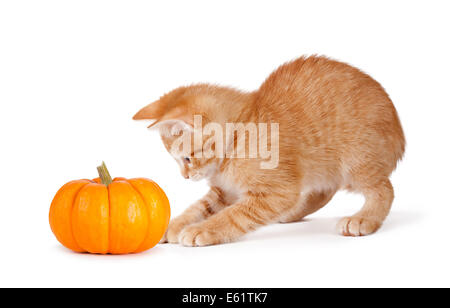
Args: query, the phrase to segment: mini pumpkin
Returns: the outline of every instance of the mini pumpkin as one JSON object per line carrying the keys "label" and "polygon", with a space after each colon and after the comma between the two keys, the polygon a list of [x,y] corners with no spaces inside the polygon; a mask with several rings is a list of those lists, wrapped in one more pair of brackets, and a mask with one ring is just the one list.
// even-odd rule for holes
{"label": "mini pumpkin", "polygon": [[56,194],[51,205],[49,217],[51,229],[60,243],[73,251],[103,254],[121,254],[141,252],[151,248],[159,242],[167,228],[170,216],[170,209],[169,202],[164,192],[154,181],[143,178],[136,178],[132,179],[118,178],[112,180],[104,163],[98,169],[100,177],[93,180],[78,180],[72,181],[62,186]]}

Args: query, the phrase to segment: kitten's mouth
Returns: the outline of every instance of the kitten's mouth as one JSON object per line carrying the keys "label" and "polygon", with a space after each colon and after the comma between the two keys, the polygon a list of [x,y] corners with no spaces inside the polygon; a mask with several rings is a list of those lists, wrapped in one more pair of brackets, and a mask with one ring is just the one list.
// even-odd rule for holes
{"label": "kitten's mouth", "polygon": [[203,177],[204,176],[200,174],[197,174],[193,175],[191,178],[190,176],[191,180],[196,181],[198,181],[202,179]]}

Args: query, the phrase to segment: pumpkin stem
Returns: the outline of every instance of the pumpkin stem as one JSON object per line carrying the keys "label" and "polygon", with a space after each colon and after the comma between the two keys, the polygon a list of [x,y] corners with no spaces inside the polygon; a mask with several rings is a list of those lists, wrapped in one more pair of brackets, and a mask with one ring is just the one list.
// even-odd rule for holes
{"label": "pumpkin stem", "polygon": [[103,163],[99,166],[97,168],[98,173],[102,183],[103,184],[107,186],[112,183],[112,178],[104,162],[101,162]]}

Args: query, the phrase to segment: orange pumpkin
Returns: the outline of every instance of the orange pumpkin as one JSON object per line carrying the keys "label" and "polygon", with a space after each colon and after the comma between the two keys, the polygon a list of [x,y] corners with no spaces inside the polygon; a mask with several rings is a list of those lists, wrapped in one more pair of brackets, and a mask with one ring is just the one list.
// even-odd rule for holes
{"label": "orange pumpkin", "polygon": [[77,180],[69,182],[59,189],[52,202],[49,216],[50,226],[58,241],[66,247],[77,252],[86,252],[102,254],[121,254],[142,252],[156,245],[162,237],[168,225],[170,214],[169,202],[164,192],[154,181],[143,178],[136,178],[132,179],[118,178],[112,180],[104,164],[97,168],[101,177],[93,180]]}

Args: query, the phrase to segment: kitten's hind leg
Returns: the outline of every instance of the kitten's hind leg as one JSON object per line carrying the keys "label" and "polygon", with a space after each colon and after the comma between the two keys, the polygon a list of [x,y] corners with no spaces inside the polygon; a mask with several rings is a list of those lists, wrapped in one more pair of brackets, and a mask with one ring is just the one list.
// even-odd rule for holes
{"label": "kitten's hind leg", "polygon": [[282,223],[288,223],[297,222],[301,220],[305,217],[317,211],[326,205],[332,198],[335,194],[337,190],[327,190],[325,191],[316,191],[308,193],[304,196],[302,194],[299,204],[292,210],[287,213],[279,222]]}
{"label": "kitten's hind leg", "polygon": [[340,220],[337,226],[338,232],[345,236],[363,236],[373,233],[378,230],[388,214],[390,210],[394,195],[392,186],[388,178],[384,178],[376,181],[370,181],[370,185],[366,182],[362,185],[359,183],[360,190],[364,195],[366,200],[362,209],[354,215],[350,217],[346,217]]}

